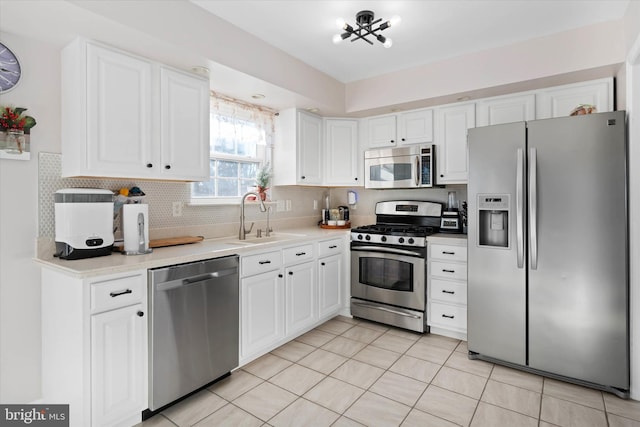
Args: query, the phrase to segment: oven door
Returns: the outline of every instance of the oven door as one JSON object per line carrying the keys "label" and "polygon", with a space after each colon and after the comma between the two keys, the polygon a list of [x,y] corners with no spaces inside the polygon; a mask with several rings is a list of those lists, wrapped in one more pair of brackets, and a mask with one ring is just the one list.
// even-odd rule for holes
{"label": "oven door", "polygon": [[369,158],[365,158],[365,188],[381,189],[388,188],[416,188],[421,186],[420,177],[420,156],[416,155],[408,155],[404,156],[383,157]]}
{"label": "oven door", "polygon": [[425,312],[426,294],[426,267],[425,258],[409,250],[371,246],[351,246],[351,296],[357,298],[421,311]]}

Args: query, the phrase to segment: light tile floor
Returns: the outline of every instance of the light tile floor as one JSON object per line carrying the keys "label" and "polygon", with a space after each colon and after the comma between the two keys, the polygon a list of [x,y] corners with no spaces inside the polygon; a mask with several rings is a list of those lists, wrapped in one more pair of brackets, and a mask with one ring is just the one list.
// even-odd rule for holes
{"label": "light tile floor", "polygon": [[610,394],[542,377],[481,361],[468,360],[466,342],[430,334],[424,335],[365,321],[338,316],[236,371],[229,377],[198,393],[142,423],[141,427],[204,426],[338,426],[402,426],[439,427],[458,426],[487,427],[552,426],[585,427],[640,427],[640,402],[622,400]]}

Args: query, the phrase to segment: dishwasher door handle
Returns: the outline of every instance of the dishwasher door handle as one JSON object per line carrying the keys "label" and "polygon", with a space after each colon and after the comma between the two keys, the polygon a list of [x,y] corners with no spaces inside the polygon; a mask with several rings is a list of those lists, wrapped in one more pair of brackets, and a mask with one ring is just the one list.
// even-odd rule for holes
{"label": "dishwasher door handle", "polygon": [[168,282],[156,285],[155,288],[156,291],[165,291],[185,286],[196,284],[215,278],[219,278],[239,273],[237,268],[230,268],[228,269],[221,270],[214,272],[208,273],[188,278],[177,281]]}

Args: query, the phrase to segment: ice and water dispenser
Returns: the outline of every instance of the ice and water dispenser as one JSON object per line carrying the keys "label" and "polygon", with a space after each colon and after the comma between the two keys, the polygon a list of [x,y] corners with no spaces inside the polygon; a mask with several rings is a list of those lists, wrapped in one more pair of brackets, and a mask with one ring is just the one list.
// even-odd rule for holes
{"label": "ice and water dispenser", "polygon": [[477,204],[478,224],[478,245],[488,247],[509,248],[509,218],[510,196],[507,194],[496,194],[492,195],[482,194],[478,196]]}

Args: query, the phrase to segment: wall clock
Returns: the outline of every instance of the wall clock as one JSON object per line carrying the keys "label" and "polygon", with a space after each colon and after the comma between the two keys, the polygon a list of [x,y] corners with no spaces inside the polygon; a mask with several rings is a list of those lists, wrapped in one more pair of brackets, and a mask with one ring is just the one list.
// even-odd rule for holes
{"label": "wall clock", "polygon": [[7,92],[15,87],[21,78],[21,66],[16,56],[10,49],[0,42],[0,93],[4,93]]}

